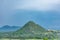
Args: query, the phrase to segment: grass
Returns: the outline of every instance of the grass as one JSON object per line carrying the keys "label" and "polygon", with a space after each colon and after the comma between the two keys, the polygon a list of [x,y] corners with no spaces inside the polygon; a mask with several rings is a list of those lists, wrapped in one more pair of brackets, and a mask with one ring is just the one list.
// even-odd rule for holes
{"label": "grass", "polygon": [[0,39],[1,40],[44,40],[42,39]]}
{"label": "grass", "polygon": [[[44,40],[42,39],[0,39],[1,40]],[[53,39],[55,40],[57,40],[57,39]],[[52,40],[52,39],[48,39],[51,40]],[[60,39],[58,39],[58,40],[59,40]]]}

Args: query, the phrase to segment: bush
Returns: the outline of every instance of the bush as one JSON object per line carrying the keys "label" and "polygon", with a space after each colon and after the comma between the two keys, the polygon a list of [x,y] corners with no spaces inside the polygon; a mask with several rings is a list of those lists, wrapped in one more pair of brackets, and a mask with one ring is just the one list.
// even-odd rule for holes
{"label": "bush", "polygon": [[48,40],[48,38],[46,37],[44,38],[42,39],[44,40]]}

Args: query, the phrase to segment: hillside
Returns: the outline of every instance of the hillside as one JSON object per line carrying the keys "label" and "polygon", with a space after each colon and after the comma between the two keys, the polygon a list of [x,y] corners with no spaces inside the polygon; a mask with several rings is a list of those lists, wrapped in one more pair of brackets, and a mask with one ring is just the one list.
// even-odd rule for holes
{"label": "hillside", "polygon": [[24,25],[21,29],[17,30],[17,32],[21,32],[19,31],[26,32],[45,32],[46,31],[43,27],[39,25],[34,23],[33,21],[30,21]]}
{"label": "hillside", "polygon": [[24,38],[29,38],[38,37],[44,33],[45,32],[47,31],[43,28],[43,27],[39,25],[34,23],[33,21],[30,21],[28,22],[20,29],[13,33],[13,35],[20,36],[21,39],[21,37]]}
{"label": "hillside", "polygon": [[[32,21],[27,22],[22,28],[20,28],[17,30],[13,32],[0,32],[0,38],[13,38],[11,39],[15,38],[16,40],[16,38],[21,39],[36,39],[34,38],[39,39],[44,39],[42,38],[46,37],[50,39],[53,38],[57,38],[57,34],[59,34],[60,34],[60,32],[52,30],[47,30],[41,26],[37,24]],[[5,26],[3,27],[9,28],[9,26]],[[58,36],[60,37],[59,35]]]}

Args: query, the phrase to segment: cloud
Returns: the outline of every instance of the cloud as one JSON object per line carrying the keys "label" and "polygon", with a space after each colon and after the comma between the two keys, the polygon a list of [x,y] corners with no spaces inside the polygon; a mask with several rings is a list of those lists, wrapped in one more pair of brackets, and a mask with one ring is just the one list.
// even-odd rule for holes
{"label": "cloud", "polygon": [[[20,4],[16,6],[16,9],[24,9],[37,10],[53,10],[54,9],[55,11],[56,5],[57,7],[59,3],[60,5],[60,0],[25,0],[23,1],[21,2],[23,3],[18,3]],[[21,4],[23,5],[20,5]]]}

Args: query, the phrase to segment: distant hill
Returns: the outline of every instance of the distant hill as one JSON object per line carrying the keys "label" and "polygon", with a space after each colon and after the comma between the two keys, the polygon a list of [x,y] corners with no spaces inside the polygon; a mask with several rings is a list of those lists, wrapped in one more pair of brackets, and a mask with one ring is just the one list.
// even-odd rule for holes
{"label": "distant hill", "polygon": [[41,36],[39,35],[45,32],[46,32],[46,28],[45,30],[42,26],[39,25],[34,23],[33,21],[30,21],[28,22],[20,29],[13,33],[14,36],[14,33],[17,37],[17,35],[23,38],[24,38],[28,37],[26,38],[30,37],[28,38],[33,37],[31,38],[36,37],[37,37],[37,35]]}
{"label": "distant hill", "polygon": [[21,29],[17,30],[17,32],[21,32],[19,31],[26,32],[45,32],[46,30],[46,29],[39,25],[34,23],[33,21],[30,21],[26,23]]}
{"label": "distant hill", "polygon": [[15,31],[19,29],[21,27],[17,26],[12,26],[6,25],[0,28],[0,32],[6,32]]}

